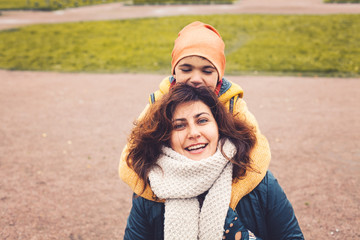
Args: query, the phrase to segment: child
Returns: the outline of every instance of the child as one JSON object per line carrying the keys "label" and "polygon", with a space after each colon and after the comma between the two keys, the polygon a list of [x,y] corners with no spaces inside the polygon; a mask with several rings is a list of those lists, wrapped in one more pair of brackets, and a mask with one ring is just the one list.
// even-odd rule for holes
{"label": "child", "polygon": [[[270,150],[267,140],[260,132],[256,119],[248,110],[245,102],[242,98],[243,94],[242,88],[238,85],[231,82],[224,78],[225,64],[225,55],[224,51],[225,45],[219,33],[214,27],[197,21],[190,24],[183,28],[179,33],[174,45],[172,53],[172,76],[166,78],[160,83],[159,90],[150,95],[150,104],[161,98],[175,83],[184,83],[195,87],[200,86],[207,86],[213,89],[220,101],[233,116],[244,121],[254,128],[256,136],[256,144],[250,154],[253,171],[248,171],[245,177],[236,181],[236,184],[243,186],[236,191],[231,193],[235,203],[252,191],[262,180],[267,172],[271,157]],[[122,154],[119,167],[119,174],[122,180],[130,186],[134,193],[148,200],[157,201],[151,189],[148,184],[144,191],[144,183],[133,170],[126,164],[126,158],[128,151],[126,146]],[[150,105],[148,105],[140,116],[140,119],[144,115]],[[234,209],[236,206],[229,206]]]}

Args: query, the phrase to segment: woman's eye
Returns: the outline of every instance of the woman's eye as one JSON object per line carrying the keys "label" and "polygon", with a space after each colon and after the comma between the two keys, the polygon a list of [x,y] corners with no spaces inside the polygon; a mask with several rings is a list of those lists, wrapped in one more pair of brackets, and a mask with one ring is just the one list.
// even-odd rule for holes
{"label": "woman's eye", "polygon": [[175,124],[174,126],[173,124],[173,129],[176,130],[177,130],[181,129],[185,127],[185,124]]}
{"label": "woman's eye", "polygon": [[201,124],[209,122],[208,121],[208,119],[204,118],[203,119],[199,119],[198,122],[199,123]]}
{"label": "woman's eye", "polygon": [[185,68],[187,69],[181,69],[182,72],[190,72],[192,70],[189,68]]}

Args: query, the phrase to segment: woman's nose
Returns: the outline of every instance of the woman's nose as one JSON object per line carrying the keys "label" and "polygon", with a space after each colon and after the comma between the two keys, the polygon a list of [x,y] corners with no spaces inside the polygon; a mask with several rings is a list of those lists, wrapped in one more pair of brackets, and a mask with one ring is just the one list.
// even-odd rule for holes
{"label": "woman's nose", "polygon": [[189,138],[196,138],[200,137],[201,134],[200,133],[199,129],[195,126],[190,126],[189,129]]}

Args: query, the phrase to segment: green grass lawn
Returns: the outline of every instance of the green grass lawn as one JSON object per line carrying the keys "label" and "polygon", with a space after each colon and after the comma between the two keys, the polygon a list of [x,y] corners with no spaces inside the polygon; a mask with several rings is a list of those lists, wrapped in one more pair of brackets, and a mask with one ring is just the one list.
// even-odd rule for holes
{"label": "green grass lawn", "polygon": [[0,10],[21,10],[19,9],[24,10],[30,9],[35,10],[56,10],[71,7],[76,7],[88,5],[107,3],[114,2],[120,2],[120,0],[0,0]]}
{"label": "green grass lawn", "polygon": [[169,73],[172,47],[178,32],[181,28],[192,21],[199,20],[212,24],[220,31],[226,44],[227,65],[226,74],[270,74],[334,76],[360,76],[360,15],[323,15],[319,16],[299,15],[292,16],[286,15],[212,15],[210,16],[187,16],[110,21],[73,23],[31,26],[0,32],[0,68],[15,70],[38,70],[76,72],[80,71],[93,72],[134,72]]}

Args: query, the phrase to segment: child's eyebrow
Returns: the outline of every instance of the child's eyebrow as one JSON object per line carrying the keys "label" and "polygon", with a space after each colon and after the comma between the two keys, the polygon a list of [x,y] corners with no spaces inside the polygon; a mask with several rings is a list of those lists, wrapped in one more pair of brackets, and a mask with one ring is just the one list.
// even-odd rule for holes
{"label": "child's eyebrow", "polygon": [[[185,63],[180,65],[178,66],[180,67],[193,67],[193,65]],[[214,66],[210,65],[204,65],[206,66],[202,66],[202,70],[203,69],[207,68],[216,69]]]}
{"label": "child's eyebrow", "polygon": [[207,68],[216,69],[215,67],[210,65],[207,65],[202,67],[203,69]]}
{"label": "child's eyebrow", "polygon": [[193,65],[185,63],[180,65],[178,66],[180,67],[193,67]]}

